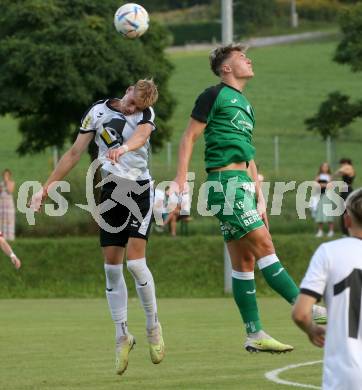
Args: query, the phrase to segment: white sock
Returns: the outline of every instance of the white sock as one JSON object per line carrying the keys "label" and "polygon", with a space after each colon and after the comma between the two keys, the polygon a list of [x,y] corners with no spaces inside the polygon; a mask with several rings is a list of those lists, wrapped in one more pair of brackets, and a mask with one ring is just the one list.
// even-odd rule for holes
{"label": "white sock", "polygon": [[106,279],[106,294],[108,302],[111,315],[113,320],[115,324],[116,334],[116,340],[118,341],[120,337],[128,335],[127,320],[127,302],[128,296],[127,289],[123,274],[123,264],[116,265],[104,264]]}
{"label": "white sock", "polygon": [[135,279],[136,289],[142,305],[144,309],[146,316],[146,328],[149,329],[155,328],[158,324],[157,307],[154,282],[151,272],[147,266],[145,258],[134,260],[127,260],[127,267],[130,272]]}

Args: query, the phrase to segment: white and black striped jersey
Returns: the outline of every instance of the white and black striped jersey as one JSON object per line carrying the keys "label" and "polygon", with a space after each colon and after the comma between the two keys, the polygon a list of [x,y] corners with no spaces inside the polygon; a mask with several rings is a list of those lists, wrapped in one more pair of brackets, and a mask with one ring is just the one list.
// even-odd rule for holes
{"label": "white and black striped jersey", "polygon": [[322,244],[314,254],[306,274],[301,284],[301,293],[309,295],[319,299],[323,296],[327,307],[328,321],[324,355],[323,390],[362,390],[362,321],[361,317],[362,275],[362,239],[349,237]]}
{"label": "white and black striped jersey", "polygon": [[[151,125],[154,131],[156,128],[154,121],[155,117],[154,111],[152,107],[147,108],[141,112],[137,112],[131,115],[125,115],[111,106],[110,103],[113,99],[105,99],[94,103],[85,113],[81,121],[80,133],[95,132],[95,141],[99,149],[98,157],[102,164],[102,174],[106,176],[109,172],[122,177],[131,177],[135,180],[146,180],[150,179],[150,175],[148,167],[148,162],[150,145],[149,140],[139,149],[126,153],[119,158],[118,164],[112,165],[106,157],[108,150],[112,148],[116,148],[120,146],[128,140],[132,136],[138,125],[148,123]],[[137,172],[135,177],[132,173]]]}

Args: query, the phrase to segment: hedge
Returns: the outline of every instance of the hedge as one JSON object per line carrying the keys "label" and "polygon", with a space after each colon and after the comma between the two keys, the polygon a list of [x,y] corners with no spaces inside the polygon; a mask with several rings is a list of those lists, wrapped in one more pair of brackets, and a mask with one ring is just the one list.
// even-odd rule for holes
{"label": "hedge", "polygon": [[[15,271],[6,257],[0,252],[0,298],[93,297],[103,297],[105,285],[102,255],[99,246],[97,237],[71,237],[59,239],[19,239],[12,246],[24,263],[20,271]],[[174,238],[154,235],[150,239],[147,257],[156,282],[157,294],[160,297],[223,297],[223,244],[221,236],[194,236]],[[321,241],[309,235],[275,235],[274,240],[281,261],[298,283],[306,270],[311,255]],[[256,277],[259,295],[271,295],[271,292],[257,270]],[[124,267],[130,296],[135,296],[134,283],[129,274]]]}

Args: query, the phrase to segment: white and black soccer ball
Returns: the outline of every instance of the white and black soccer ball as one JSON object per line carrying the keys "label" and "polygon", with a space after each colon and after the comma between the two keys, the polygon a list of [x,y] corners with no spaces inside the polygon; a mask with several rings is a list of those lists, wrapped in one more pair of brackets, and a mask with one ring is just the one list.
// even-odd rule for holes
{"label": "white and black soccer ball", "polygon": [[117,31],[126,37],[132,39],[137,38],[144,34],[147,30],[149,26],[149,16],[147,11],[141,6],[137,4],[133,3],[127,3],[122,6],[115,12],[114,19],[114,25]]}

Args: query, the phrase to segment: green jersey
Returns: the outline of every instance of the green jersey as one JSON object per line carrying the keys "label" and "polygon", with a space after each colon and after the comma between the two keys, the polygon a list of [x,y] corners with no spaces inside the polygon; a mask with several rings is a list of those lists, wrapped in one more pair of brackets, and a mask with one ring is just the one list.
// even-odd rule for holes
{"label": "green jersey", "polygon": [[227,166],[232,163],[243,162],[247,162],[254,159],[255,149],[252,143],[252,138],[255,122],[253,109],[251,105],[244,95],[238,90],[221,82],[221,84],[208,88],[197,98],[191,117],[206,124],[204,135],[206,144],[205,151],[205,156],[206,170]]}

